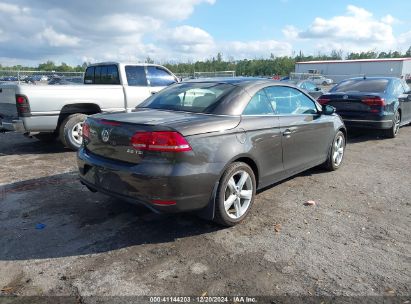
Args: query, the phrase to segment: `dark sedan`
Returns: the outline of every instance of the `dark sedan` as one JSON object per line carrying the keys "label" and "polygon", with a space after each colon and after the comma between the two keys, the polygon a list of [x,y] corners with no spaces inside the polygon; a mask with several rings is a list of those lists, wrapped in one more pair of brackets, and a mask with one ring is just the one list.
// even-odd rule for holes
{"label": "dark sedan", "polygon": [[175,84],[150,97],[131,113],[101,114],[89,117],[83,125],[83,145],[77,154],[81,181],[92,191],[97,191],[145,205],[157,212],[196,211],[201,216],[228,226],[241,222],[250,210],[257,190],[320,164],[331,171],[340,168],[343,159],[346,140],[346,132],[343,122],[330,106],[323,107],[301,90],[288,84],[242,79],[220,80],[200,80]]}
{"label": "dark sedan", "polygon": [[311,96],[315,99],[317,99],[324,94],[324,91],[313,82],[309,80],[302,80],[298,81],[290,80],[286,80],[290,83],[295,85],[299,88],[303,89],[304,90]]}
{"label": "dark sedan", "polygon": [[388,137],[392,138],[396,136],[400,127],[411,122],[411,91],[406,82],[398,78],[392,77],[362,77],[344,80],[318,99],[322,105],[328,104],[336,108],[337,113],[342,117],[347,127],[366,128],[380,129],[384,131]]}

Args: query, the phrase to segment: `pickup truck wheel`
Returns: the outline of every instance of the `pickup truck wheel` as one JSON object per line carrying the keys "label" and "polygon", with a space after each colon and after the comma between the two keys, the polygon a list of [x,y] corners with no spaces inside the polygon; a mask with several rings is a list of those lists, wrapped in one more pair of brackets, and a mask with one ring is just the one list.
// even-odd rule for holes
{"label": "pickup truck wheel", "polygon": [[53,142],[57,139],[58,135],[54,133],[40,133],[33,136],[33,137],[40,141],[45,143],[49,143]]}
{"label": "pickup truck wheel", "polygon": [[67,147],[73,150],[78,150],[82,143],[82,125],[88,115],[82,114],[72,114],[65,119],[62,123],[60,127],[60,139],[63,144]]}

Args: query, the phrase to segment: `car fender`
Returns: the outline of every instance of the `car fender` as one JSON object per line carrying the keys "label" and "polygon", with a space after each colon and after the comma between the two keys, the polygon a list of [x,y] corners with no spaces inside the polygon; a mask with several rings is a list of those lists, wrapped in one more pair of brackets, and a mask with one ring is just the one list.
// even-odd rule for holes
{"label": "car fender", "polygon": [[[219,184],[219,182],[222,176],[226,170],[228,166],[237,160],[247,158],[252,160],[257,167],[257,171],[260,172],[260,170],[259,163],[250,155],[246,153],[242,153],[242,154],[237,155],[228,161],[221,171],[220,172],[217,180],[215,184],[214,185],[213,190],[208,203],[206,207],[197,211],[193,212],[197,215],[202,218],[206,220],[213,220],[215,215],[215,207],[217,192]],[[256,180],[258,180],[258,178],[256,175]],[[258,185],[255,186],[258,188]]]}

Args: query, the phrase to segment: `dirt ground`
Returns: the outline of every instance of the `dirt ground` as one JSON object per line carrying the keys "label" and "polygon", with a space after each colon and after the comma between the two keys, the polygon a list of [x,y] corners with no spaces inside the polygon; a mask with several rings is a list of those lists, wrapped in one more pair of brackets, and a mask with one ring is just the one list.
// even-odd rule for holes
{"label": "dirt ground", "polygon": [[[411,235],[410,224],[411,182],[411,127],[403,127],[397,139],[383,139],[377,134],[351,133],[342,169],[329,173],[314,168],[259,193],[250,215],[246,221],[236,227],[224,229],[190,214],[170,215],[158,215],[138,206],[134,206],[100,194],[92,194],[77,181],[75,154],[56,144],[46,145],[18,134],[0,134],[0,295],[73,295],[78,303],[92,303],[90,296],[114,296],[165,295],[215,296],[232,295],[300,296],[411,297]],[[315,200],[316,206],[304,206],[306,200]]]}

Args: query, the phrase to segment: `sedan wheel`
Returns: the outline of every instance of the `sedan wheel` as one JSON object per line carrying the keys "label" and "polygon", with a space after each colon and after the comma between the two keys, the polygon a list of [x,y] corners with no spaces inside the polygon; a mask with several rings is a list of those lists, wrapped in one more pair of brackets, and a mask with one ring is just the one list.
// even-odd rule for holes
{"label": "sedan wheel", "polygon": [[397,135],[400,127],[401,121],[401,115],[398,110],[395,113],[394,118],[392,124],[393,124],[391,128],[386,131],[386,136],[389,138],[395,138]]}
{"label": "sedan wheel", "polygon": [[339,134],[334,143],[333,156],[333,161],[334,165],[338,167],[341,163],[343,158],[344,152],[344,147],[345,145],[344,140],[344,136],[341,134]]}
{"label": "sedan wheel", "polygon": [[221,178],[216,200],[216,208],[215,221],[225,226],[232,226],[243,220],[250,209],[254,199],[256,185],[254,173],[248,165],[244,163],[238,162],[239,163],[234,163],[229,166]]}
{"label": "sedan wheel", "polygon": [[226,213],[229,217],[234,219],[238,219],[248,210],[251,200],[253,192],[253,187],[250,175],[246,171],[240,170],[242,171],[235,172],[229,181],[226,187],[224,198],[224,205]]}
{"label": "sedan wheel", "polygon": [[327,160],[323,165],[327,170],[332,171],[337,170],[341,165],[343,160],[346,144],[346,139],[345,135],[342,131],[338,131],[335,137],[331,147],[330,150]]}

